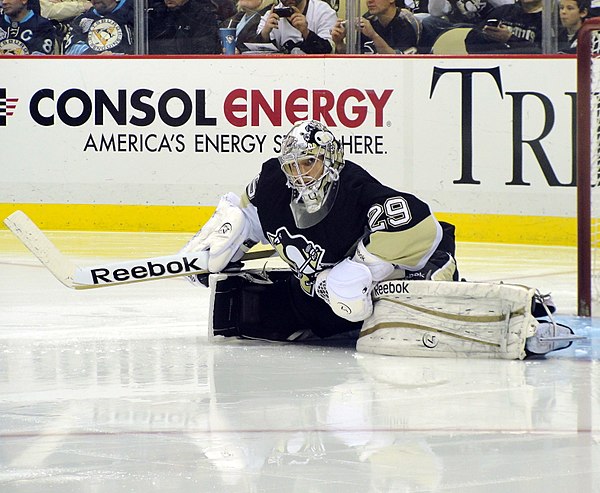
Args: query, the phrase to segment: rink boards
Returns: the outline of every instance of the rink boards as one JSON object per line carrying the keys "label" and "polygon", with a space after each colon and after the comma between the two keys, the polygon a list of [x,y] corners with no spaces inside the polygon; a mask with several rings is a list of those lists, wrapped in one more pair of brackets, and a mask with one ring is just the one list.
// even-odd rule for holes
{"label": "rink boards", "polygon": [[439,216],[457,223],[459,240],[495,241],[566,245],[575,245],[575,182],[574,141],[576,61],[568,57],[462,57],[241,57],[153,58],[0,58],[0,131],[3,143],[3,174],[0,183],[0,212],[4,217],[17,208],[25,209],[43,229],[193,231],[208,217],[223,191],[241,191],[260,169],[260,163],[279,152],[281,137],[294,121],[307,118],[319,119],[330,126],[342,141],[348,159],[355,160],[388,185],[415,193],[430,202]]}

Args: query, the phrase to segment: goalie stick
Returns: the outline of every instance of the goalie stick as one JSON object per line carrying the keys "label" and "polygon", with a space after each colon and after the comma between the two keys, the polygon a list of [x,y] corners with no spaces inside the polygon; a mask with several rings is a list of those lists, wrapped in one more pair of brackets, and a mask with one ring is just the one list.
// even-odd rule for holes
{"label": "goalie stick", "polygon": [[[193,254],[180,254],[119,262],[102,264],[95,266],[78,266],[62,254],[58,249],[27,215],[21,211],[16,211],[4,219],[4,223],[12,232],[42,263],[62,284],[69,288],[78,290],[89,289],[175,277],[207,273],[208,252],[204,251]],[[274,249],[246,253],[241,260],[245,261],[270,257],[276,254]]]}

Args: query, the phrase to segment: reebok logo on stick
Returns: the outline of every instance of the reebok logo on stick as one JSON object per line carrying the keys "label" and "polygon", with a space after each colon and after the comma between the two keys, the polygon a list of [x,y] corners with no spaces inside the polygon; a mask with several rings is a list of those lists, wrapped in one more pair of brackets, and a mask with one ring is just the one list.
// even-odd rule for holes
{"label": "reebok logo on stick", "polygon": [[155,277],[164,277],[169,275],[177,275],[185,273],[190,273],[204,270],[205,268],[197,265],[198,257],[192,258],[183,257],[180,262],[176,260],[164,263],[154,261],[154,262],[149,261],[142,264],[134,265],[129,268],[124,267],[111,270],[107,268],[94,268],[90,270],[93,284],[99,284],[117,282],[124,282],[131,279],[136,280]]}

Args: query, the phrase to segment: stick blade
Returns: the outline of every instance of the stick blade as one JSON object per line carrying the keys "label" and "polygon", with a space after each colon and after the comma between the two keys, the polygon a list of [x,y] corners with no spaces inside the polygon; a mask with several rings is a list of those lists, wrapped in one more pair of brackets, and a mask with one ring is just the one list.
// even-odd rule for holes
{"label": "stick blade", "polygon": [[[16,211],[4,219],[4,223],[12,232],[42,263],[62,284],[69,288],[79,290],[134,283],[167,278],[185,276],[197,273],[207,273],[208,251],[197,252],[193,255],[185,254],[180,254],[137,260],[130,260],[122,262],[110,262],[94,267],[82,267],[75,264],[62,254],[58,249],[23,211]],[[267,258],[276,255],[275,250],[270,249],[247,253],[241,261]]]}
{"label": "stick blade", "polygon": [[4,223],[8,228],[44,265],[61,283],[70,288],[76,288],[73,281],[77,266],[67,259],[24,212],[18,210],[13,213],[4,219]]}

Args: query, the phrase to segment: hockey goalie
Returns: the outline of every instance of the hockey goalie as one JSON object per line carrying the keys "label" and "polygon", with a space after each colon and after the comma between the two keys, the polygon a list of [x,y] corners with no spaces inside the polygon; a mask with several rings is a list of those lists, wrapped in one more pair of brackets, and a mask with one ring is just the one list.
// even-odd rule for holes
{"label": "hockey goalie", "polygon": [[[189,276],[192,283],[209,285],[211,292],[209,331],[216,336],[262,339],[276,341],[297,341],[346,333],[357,337],[357,351],[403,356],[472,357],[519,359],[568,347],[575,338],[570,328],[553,322],[554,307],[548,298],[527,287],[515,285],[459,282],[455,253],[454,226],[437,220],[426,203],[411,193],[397,191],[380,183],[360,166],[344,158],[342,146],[329,129],[315,120],[296,123],[283,139],[280,155],[267,160],[240,198],[231,192],[222,197],[212,217],[181,252],[208,252],[208,275]],[[258,271],[239,270],[239,261],[245,252],[258,242],[272,245],[289,268]]]}

